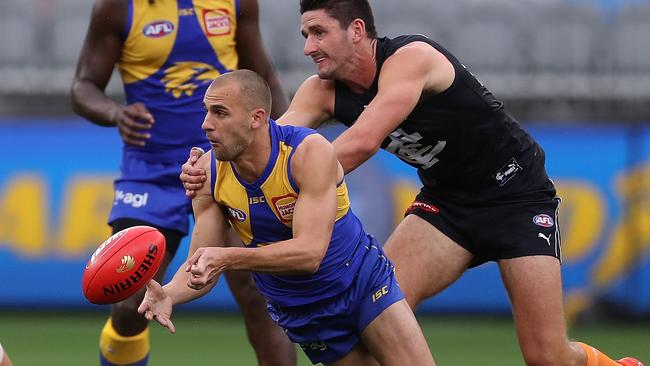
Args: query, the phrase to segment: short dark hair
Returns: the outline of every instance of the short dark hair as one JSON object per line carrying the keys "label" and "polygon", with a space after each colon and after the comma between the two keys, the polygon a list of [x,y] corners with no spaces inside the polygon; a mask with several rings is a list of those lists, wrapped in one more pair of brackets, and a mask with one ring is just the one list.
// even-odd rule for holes
{"label": "short dark hair", "polygon": [[300,0],[300,13],[301,15],[308,11],[319,10],[324,10],[330,16],[338,21],[342,28],[346,29],[353,21],[358,18],[364,21],[367,35],[371,38],[377,38],[377,33],[374,22],[374,17],[368,0]]}

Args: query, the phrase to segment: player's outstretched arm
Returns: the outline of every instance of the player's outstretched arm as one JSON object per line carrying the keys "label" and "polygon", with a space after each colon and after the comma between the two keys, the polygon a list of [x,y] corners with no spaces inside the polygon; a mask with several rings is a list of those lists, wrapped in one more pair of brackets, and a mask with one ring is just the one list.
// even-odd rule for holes
{"label": "player's outstretched arm", "polygon": [[363,111],[355,123],[338,137],[333,143],[336,150],[338,159],[347,173],[353,170],[374,155],[384,141],[404,120],[413,110],[424,92],[437,93],[447,89],[452,83],[455,76],[453,66],[439,51],[422,42],[414,42],[399,49],[387,59],[381,69],[378,81],[378,93]]}
{"label": "player's outstretched arm", "polygon": [[146,292],[142,302],[138,308],[138,312],[144,315],[147,320],[154,320],[164,327],[168,329],[171,333],[175,333],[175,327],[172,322],[171,319],[173,304],[171,297],[167,294],[160,284],[154,280],[150,280],[146,286]]}
{"label": "player's outstretched arm", "polygon": [[278,124],[317,128],[325,122],[333,118],[335,97],[335,87],[333,81],[320,79],[316,74],[308,78],[303,82],[294,95],[286,112],[277,120]]}
{"label": "player's outstretched arm", "polygon": [[332,145],[322,136],[315,134],[307,137],[297,148],[292,159],[291,165],[293,176],[299,188],[299,194],[294,210],[292,227],[294,238],[257,248],[202,248],[189,261],[193,272],[198,276],[214,271],[220,272],[226,269],[243,270],[284,274],[298,274],[313,273],[317,271],[329,245],[336,214],[337,197],[336,192],[337,177],[342,179],[343,173],[336,160]]}
{"label": "player's outstretched arm", "polygon": [[[201,248],[218,246],[224,244],[227,225],[225,216],[213,198],[209,184],[205,184],[197,193],[192,202],[195,219],[195,224],[192,233],[190,245],[188,252],[188,260]],[[188,271],[188,262],[180,266],[173,278],[164,288],[173,300],[173,304],[185,303],[204,295],[217,283],[218,274],[213,275],[200,286],[195,286],[194,274]],[[212,162],[212,153],[207,153],[200,157],[195,166],[206,171],[208,182],[210,179],[210,166]]]}

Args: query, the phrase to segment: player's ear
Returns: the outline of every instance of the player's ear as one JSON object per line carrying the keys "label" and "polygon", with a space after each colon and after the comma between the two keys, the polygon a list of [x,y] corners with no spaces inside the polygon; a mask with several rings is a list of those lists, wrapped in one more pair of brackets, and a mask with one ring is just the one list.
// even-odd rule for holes
{"label": "player's ear", "polygon": [[255,128],[259,127],[265,124],[267,119],[267,115],[266,111],[262,108],[257,108],[252,111],[252,127]]}
{"label": "player's ear", "polygon": [[367,36],[366,35],[365,23],[362,19],[358,18],[355,18],[350,24],[349,29],[351,30],[352,34],[352,39],[355,43],[360,41]]}

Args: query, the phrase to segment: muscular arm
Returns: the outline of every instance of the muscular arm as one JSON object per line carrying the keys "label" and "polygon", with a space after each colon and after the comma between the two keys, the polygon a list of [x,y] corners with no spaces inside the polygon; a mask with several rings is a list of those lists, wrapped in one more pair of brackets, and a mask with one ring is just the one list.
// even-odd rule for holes
{"label": "muscular arm", "polygon": [[278,118],[286,111],[288,104],[288,96],[284,91],[280,83],[274,68],[266,53],[262,40],[259,27],[259,12],[257,0],[240,0],[240,13],[238,14],[236,40],[240,69],[249,69],[255,71],[263,77],[269,85],[272,95],[272,109],[271,114],[273,118]]}
{"label": "muscular arm", "polygon": [[[205,184],[197,193],[196,197],[192,201],[192,205],[195,218],[195,224],[192,233],[190,245],[188,252],[188,260],[199,248],[222,245],[225,241],[225,232],[227,225],[226,220],[223,213],[213,198],[209,184]],[[216,277],[206,286],[198,290],[188,287],[190,281],[191,275],[187,270],[187,265],[181,265],[171,281],[163,287],[172,299],[174,304],[184,303],[200,297],[208,293],[217,282]],[[209,151],[201,157],[197,163],[201,168],[208,172],[208,183],[210,180],[210,165],[212,162],[212,155]]]}
{"label": "muscular arm", "polygon": [[105,95],[104,91],[110,79],[115,64],[119,58],[122,44],[121,33],[124,27],[127,14],[127,2],[122,0],[99,0],[94,4],[90,23],[78,62],[71,89],[71,97],[73,110],[78,114],[101,126],[116,126],[115,117],[122,106]]}
{"label": "muscular arm", "polygon": [[329,245],[335,219],[337,202],[336,187],[337,178],[342,176],[331,144],[319,135],[313,135],[306,138],[297,149],[292,160],[292,170],[294,178],[300,190],[293,214],[293,235],[291,239],[256,248],[224,248],[224,262],[227,269],[288,274],[313,273],[317,271]]}
{"label": "muscular arm", "polygon": [[[423,91],[438,93],[448,88],[452,83],[455,76],[453,66],[440,52],[422,42],[415,42],[401,48],[386,60],[380,72],[378,86],[378,93],[356,121],[354,125],[341,134],[333,143],[337,152],[337,156],[346,173],[351,171],[370,158],[380,147],[383,141],[414,109]],[[407,63],[411,67],[404,67]]]}
{"label": "muscular arm", "polygon": [[323,123],[331,119],[334,113],[335,95],[334,82],[329,80],[322,80],[317,75],[313,75],[304,81],[297,91],[292,100],[287,111],[278,121],[279,124],[283,124],[313,128],[317,128]]}

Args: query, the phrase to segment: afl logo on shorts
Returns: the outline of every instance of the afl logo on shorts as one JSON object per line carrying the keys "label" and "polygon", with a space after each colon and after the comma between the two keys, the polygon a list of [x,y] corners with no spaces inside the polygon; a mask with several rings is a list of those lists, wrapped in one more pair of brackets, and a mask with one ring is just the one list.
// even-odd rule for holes
{"label": "afl logo on shorts", "polygon": [[539,226],[544,227],[552,227],[554,224],[554,220],[549,215],[545,214],[539,214],[533,217],[533,223]]}
{"label": "afl logo on shorts", "polygon": [[143,28],[143,35],[150,38],[160,38],[166,36],[170,34],[174,31],[174,24],[170,21],[162,20],[158,20],[160,21],[156,21],[146,24]]}
{"label": "afl logo on shorts", "polygon": [[246,213],[241,210],[229,207],[227,209],[229,214],[231,218],[238,222],[244,222],[246,219]]}

